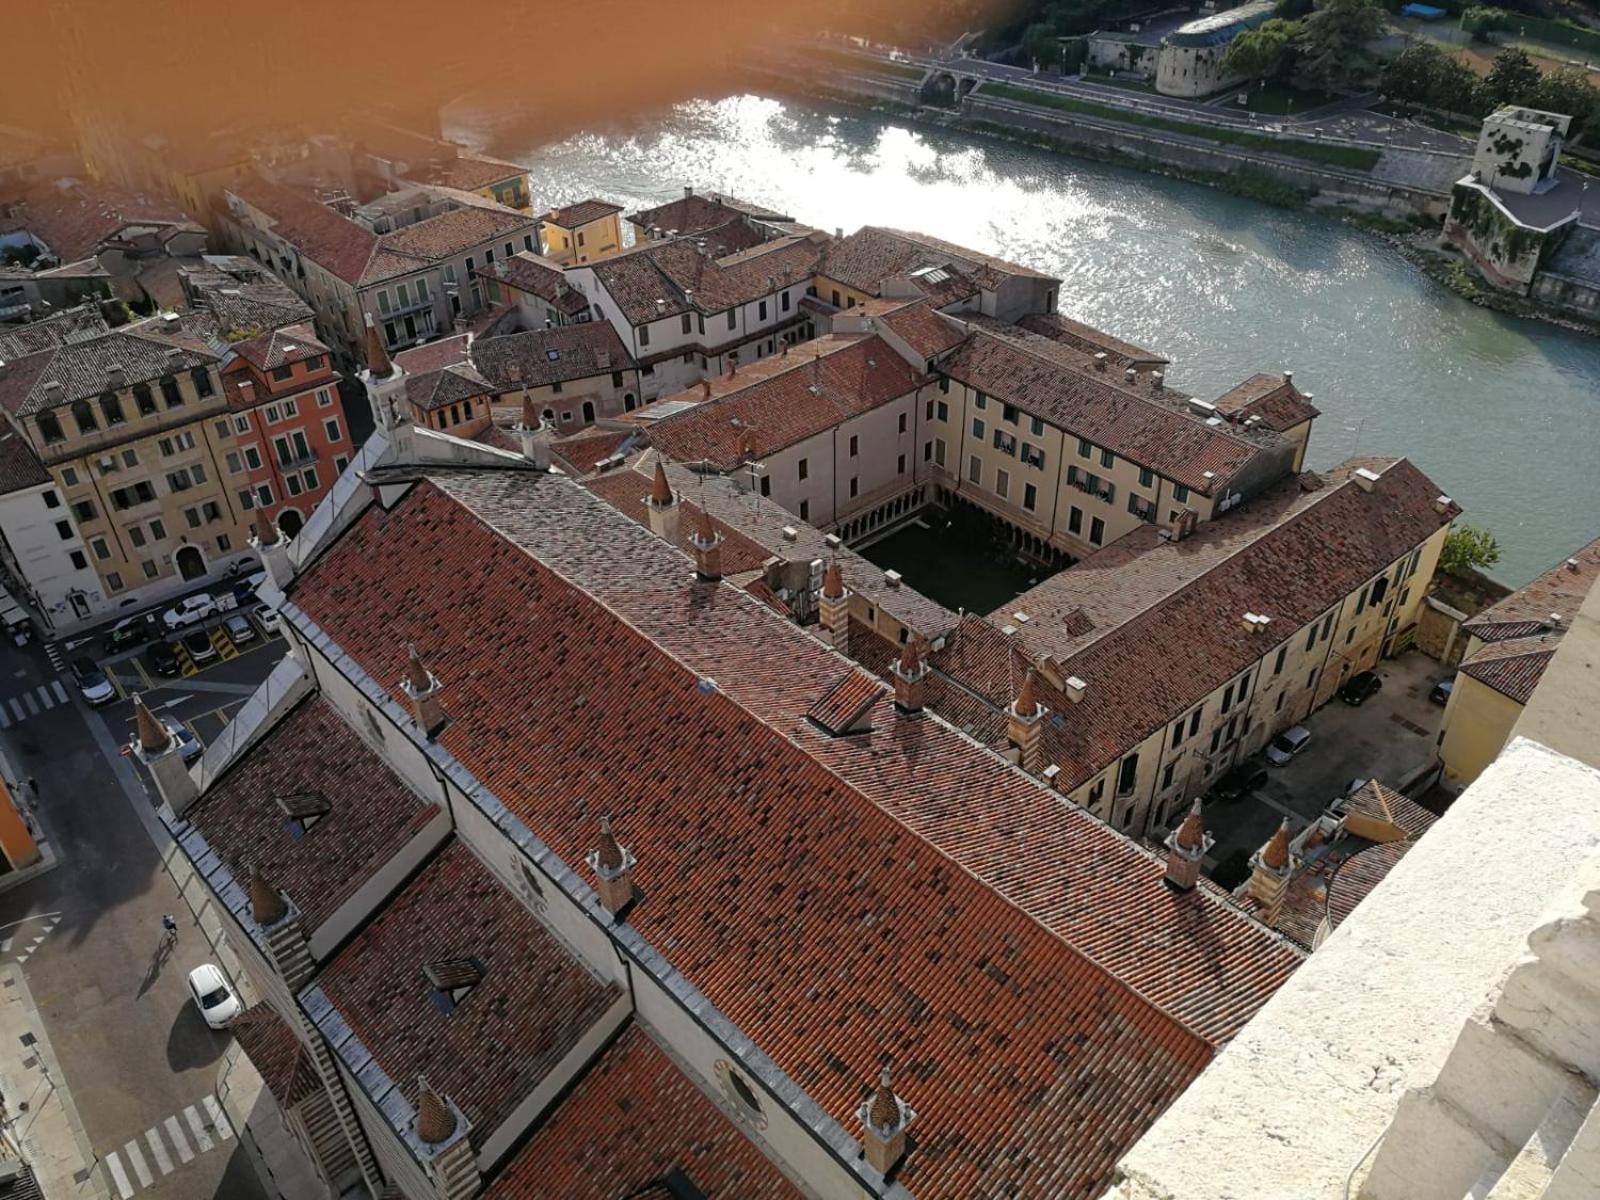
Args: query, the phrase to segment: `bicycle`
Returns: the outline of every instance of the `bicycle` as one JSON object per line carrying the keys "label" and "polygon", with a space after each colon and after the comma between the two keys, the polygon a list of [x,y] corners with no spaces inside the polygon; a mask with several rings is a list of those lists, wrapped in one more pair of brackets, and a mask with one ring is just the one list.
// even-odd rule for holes
{"label": "bicycle", "polygon": [[178,925],[175,919],[169,914],[164,914],[162,918],[163,935],[161,944],[162,948],[175,947],[178,940]]}

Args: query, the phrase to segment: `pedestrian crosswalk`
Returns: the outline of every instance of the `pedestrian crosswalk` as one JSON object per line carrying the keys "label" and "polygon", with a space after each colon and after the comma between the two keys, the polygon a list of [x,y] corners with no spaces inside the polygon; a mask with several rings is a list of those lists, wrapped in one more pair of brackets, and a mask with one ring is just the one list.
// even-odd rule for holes
{"label": "pedestrian crosswalk", "polygon": [[[28,960],[60,922],[62,918],[59,912],[43,914],[17,922],[13,930],[0,937],[0,955],[10,954],[15,946],[18,964],[25,964]],[[27,928],[21,928],[25,923]]]}
{"label": "pedestrian crosswalk", "polygon": [[69,693],[60,678],[4,699],[0,699],[0,729],[8,729],[50,709],[69,702]]}
{"label": "pedestrian crosswalk", "polygon": [[45,648],[46,654],[54,669],[60,672],[65,672],[67,665],[64,652],[56,643],[47,643]]}
{"label": "pedestrian crosswalk", "polygon": [[112,1187],[120,1200],[129,1200],[140,1190],[151,1187],[156,1181],[234,1137],[234,1132],[215,1095],[208,1094],[199,1101],[164,1119],[116,1149],[103,1154],[102,1159]]}

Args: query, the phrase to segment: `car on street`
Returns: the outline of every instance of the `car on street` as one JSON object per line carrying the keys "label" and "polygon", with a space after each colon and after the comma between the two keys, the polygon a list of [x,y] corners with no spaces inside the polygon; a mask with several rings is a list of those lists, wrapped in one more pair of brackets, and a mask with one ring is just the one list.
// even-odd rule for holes
{"label": "car on street", "polygon": [[72,662],[71,669],[75,683],[84,701],[94,707],[102,706],[117,699],[117,692],[105,674],[90,659],[79,659]]}
{"label": "car on street", "polygon": [[158,630],[153,614],[142,614],[138,616],[125,618],[119,621],[108,631],[103,644],[104,651],[109,654],[119,653],[124,650],[143,644],[157,636]]}
{"label": "car on street", "polygon": [[181,759],[186,764],[191,763],[203,755],[204,747],[197,737],[184,725],[172,719],[162,721],[169,734],[177,744]]}
{"label": "car on street", "polygon": [[1304,727],[1296,725],[1273,738],[1264,752],[1264,756],[1271,765],[1280,767],[1286,765],[1290,760],[1304,749],[1311,739],[1311,732]]}
{"label": "car on street", "polygon": [[265,571],[257,571],[232,586],[232,592],[238,604],[245,604],[255,599],[257,591],[267,577]]}
{"label": "car on street", "polygon": [[185,635],[182,639],[182,645],[196,666],[215,660],[219,654],[208,633],[203,630],[198,630]]}
{"label": "car on street", "polygon": [[237,645],[242,645],[256,640],[258,636],[254,627],[244,615],[236,613],[226,618],[223,627],[229,638]]}
{"label": "car on street", "polygon": [[1268,780],[1268,773],[1258,762],[1240,763],[1223,775],[1212,789],[1211,796],[1215,801],[1232,801],[1259,789]]}
{"label": "car on street", "polygon": [[217,611],[218,606],[214,597],[208,593],[198,593],[183,600],[162,614],[162,623],[168,630],[175,630],[186,627],[202,620]]}
{"label": "car on street", "polygon": [[277,611],[263,605],[255,611],[256,618],[264,632],[269,636],[273,636],[279,633],[281,628],[281,619]]}
{"label": "car on street", "polygon": [[171,642],[163,640],[153,643],[147,652],[147,658],[153,671],[159,676],[175,676],[181,673],[181,665],[175,649]]}
{"label": "car on street", "polygon": [[1379,692],[1382,687],[1382,679],[1374,671],[1363,671],[1348,679],[1340,689],[1339,696],[1344,703],[1353,706],[1360,706]]}
{"label": "car on street", "polygon": [[225,1029],[242,1009],[241,1001],[217,965],[205,963],[190,972],[187,980],[190,993],[198,1010],[208,1026],[215,1030]]}
{"label": "car on street", "polygon": [[1454,679],[1448,678],[1435,683],[1429,694],[1429,699],[1432,703],[1442,706],[1447,705],[1453,691]]}

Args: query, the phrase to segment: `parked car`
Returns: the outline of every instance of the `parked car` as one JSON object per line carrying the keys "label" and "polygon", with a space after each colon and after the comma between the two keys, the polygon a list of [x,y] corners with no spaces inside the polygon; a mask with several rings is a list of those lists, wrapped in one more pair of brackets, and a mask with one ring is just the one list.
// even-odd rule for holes
{"label": "parked car", "polygon": [[75,683],[83,699],[92,706],[98,707],[111,702],[117,698],[117,692],[107,677],[90,659],[79,659],[72,663],[71,668]]}
{"label": "parked car", "polygon": [[142,614],[138,616],[124,618],[113,625],[104,640],[103,646],[105,653],[114,654],[146,642],[157,636],[158,630],[153,614]]}
{"label": "parked car", "polygon": [[218,606],[214,597],[208,593],[198,593],[183,600],[162,614],[162,623],[169,631],[186,627],[204,619],[217,611]]}
{"label": "parked car", "polygon": [[218,652],[208,633],[202,630],[197,630],[185,635],[182,639],[182,644],[196,666],[213,661],[218,657]]}
{"label": "parked car", "polygon": [[258,636],[254,627],[243,614],[236,613],[226,618],[223,623],[223,628],[231,640],[237,645],[242,645],[256,640]]}
{"label": "parked car", "polygon": [[1429,694],[1429,701],[1441,706],[1447,705],[1452,694],[1454,681],[1453,677],[1439,681],[1434,685]]}
{"label": "parked car", "polygon": [[182,761],[186,764],[191,763],[203,755],[205,747],[187,727],[173,719],[166,719],[163,723],[171,736],[177,744]]}
{"label": "parked car", "polygon": [[233,585],[232,593],[238,603],[243,604],[247,603],[255,598],[257,591],[267,577],[265,571],[256,571]]}
{"label": "parked car", "polygon": [[1213,799],[1221,801],[1232,801],[1258,789],[1267,781],[1268,773],[1258,762],[1240,763],[1223,775],[1214,786],[1211,793]]}
{"label": "parked car", "polygon": [[175,676],[181,673],[181,665],[172,642],[163,640],[153,643],[147,652],[147,658],[155,673],[162,676]]}
{"label": "parked car", "polygon": [[1340,698],[1348,705],[1359,706],[1379,692],[1382,687],[1382,680],[1375,672],[1365,671],[1357,674],[1346,681],[1339,691]]}
{"label": "parked car", "polygon": [[1304,749],[1311,739],[1311,732],[1304,727],[1297,725],[1274,737],[1264,752],[1264,756],[1271,765],[1279,767],[1283,766]]}
{"label": "parked car", "polygon": [[255,616],[263,631],[269,636],[276,636],[281,631],[281,618],[276,610],[263,605],[255,611]]}
{"label": "parked car", "polygon": [[218,967],[207,962],[191,971],[187,979],[189,991],[200,1014],[210,1028],[217,1030],[225,1029],[243,1008],[241,1002]]}

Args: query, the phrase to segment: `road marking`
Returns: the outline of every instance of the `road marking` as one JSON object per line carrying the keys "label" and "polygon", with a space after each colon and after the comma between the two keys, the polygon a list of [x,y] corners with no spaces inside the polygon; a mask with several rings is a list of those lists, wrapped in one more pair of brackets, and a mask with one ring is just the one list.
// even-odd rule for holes
{"label": "road marking", "polygon": [[17,722],[21,722],[27,719],[27,714],[18,700],[14,697],[8,702]]}
{"label": "road marking", "polygon": [[112,1151],[105,1156],[105,1162],[112,1176],[118,1192],[122,1200],[130,1200],[134,1194],[134,1190],[116,1152]]}
{"label": "road marking", "polygon": [[39,698],[41,709],[48,709],[54,707],[57,702],[52,697],[47,684],[41,684],[35,690]]}
{"label": "road marking", "polygon": [[154,1182],[154,1178],[140,1150],[137,1140],[130,1140],[123,1149],[123,1153],[133,1167],[142,1187],[149,1187]]}
{"label": "road marking", "polygon": [[12,944],[12,938],[8,937],[1,941],[0,942],[0,954],[9,952]]}
{"label": "road marking", "polygon": [[203,1103],[209,1113],[213,1127],[219,1139],[225,1141],[230,1139],[233,1135],[231,1124],[214,1095],[208,1093],[203,1099]]}
{"label": "road marking", "polygon": [[146,672],[139,658],[136,657],[130,660],[143,685],[143,690],[149,690],[155,686]]}
{"label": "road marking", "polygon": [[12,728],[13,722],[7,713],[3,705],[0,705],[0,729],[7,729]]}
{"label": "road marking", "polygon": [[52,689],[55,693],[60,703],[66,703],[68,699],[67,693],[59,679],[52,682]]}
{"label": "road marking", "polygon": [[186,1164],[196,1156],[190,1147],[176,1116],[168,1116],[164,1123],[168,1136],[181,1161]]}
{"label": "road marking", "polygon": [[[35,701],[31,692],[26,692],[22,694],[21,699],[27,708],[29,717],[39,715],[40,710]],[[14,707],[16,703],[14,699],[13,703]]]}
{"label": "road marking", "polygon": [[145,1138],[150,1147],[157,1166],[163,1175],[171,1173],[174,1167],[156,1127],[152,1127],[146,1131]]}
{"label": "road marking", "polygon": [[194,1136],[197,1147],[202,1154],[213,1149],[215,1144],[205,1129],[204,1123],[194,1106],[190,1105],[184,1111],[184,1116]]}

